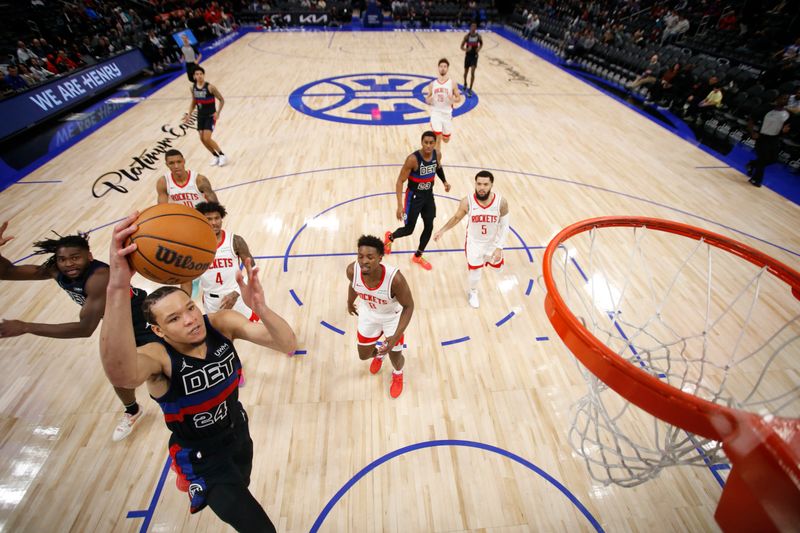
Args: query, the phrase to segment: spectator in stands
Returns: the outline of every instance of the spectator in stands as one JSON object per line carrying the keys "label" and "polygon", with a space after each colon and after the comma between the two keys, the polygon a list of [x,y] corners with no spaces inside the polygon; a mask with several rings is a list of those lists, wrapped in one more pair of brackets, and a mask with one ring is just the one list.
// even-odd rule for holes
{"label": "spectator in stands", "polygon": [[28,85],[29,87],[37,84],[42,81],[42,78],[35,74],[28,68],[26,64],[22,63],[23,64],[18,65],[18,70],[20,77],[22,77]]}
{"label": "spectator in stands", "polygon": [[40,79],[43,80],[52,76],[53,76],[53,73],[46,69],[43,63],[38,57],[35,57],[30,60],[30,67],[31,73]]}
{"label": "spectator in stands", "polygon": [[757,188],[762,186],[765,168],[777,160],[780,149],[780,135],[789,131],[788,121],[791,114],[785,109],[788,99],[787,95],[780,95],[776,100],[774,108],[763,117],[759,131],[755,131],[754,122],[751,117],[748,126],[751,137],[756,140],[755,147],[756,158],[747,164],[748,175],[752,178],[748,181]]}
{"label": "spectator in stands", "polygon": [[688,19],[683,16],[679,16],[679,20],[675,23],[673,27],[665,30],[662,37],[661,43],[662,45],[672,43],[689,30],[690,26]]}
{"label": "spectator in stands", "polygon": [[657,81],[661,72],[661,66],[659,62],[659,58],[657,54],[653,54],[651,57],[649,62],[643,73],[638,76],[631,82],[627,85],[629,89],[635,90],[642,86],[650,87],[652,85]]}
{"label": "spectator in stands", "polygon": [[733,31],[738,29],[738,20],[735,12],[732,8],[722,15],[720,19],[718,24],[718,28],[723,31]]}
{"label": "spectator in stands", "polygon": [[26,47],[25,43],[20,40],[17,44],[16,56],[19,64],[27,64],[29,60],[33,57],[38,57],[35,52]]}
{"label": "spectator in stands", "polygon": [[7,69],[7,73],[4,79],[5,84],[14,91],[21,92],[27,89],[29,85],[20,75],[17,65],[9,65]]}
{"label": "spectator in stands", "polygon": [[800,85],[798,85],[795,90],[795,93],[789,96],[786,108],[790,113],[795,114],[800,114]]}
{"label": "spectator in stands", "polygon": [[42,59],[47,55],[42,48],[40,40],[38,38],[34,38],[31,45],[30,49],[37,58]]}
{"label": "spectator in stands", "polygon": [[526,24],[523,30],[523,36],[527,39],[531,39],[538,29],[540,25],[540,21],[538,15],[532,13],[528,13]]}
{"label": "spectator in stands", "polygon": [[675,62],[672,67],[664,71],[659,80],[651,86],[650,93],[648,101],[656,102],[659,106],[665,108],[669,107],[668,101],[671,100],[674,88],[674,83],[676,78],[680,72],[681,68],[680,63]]}
{"label": "spectator in stands", "polygon": [[[693,117],[699,113],[699,104],[705,100],[707,96],[711,94],[720,81],[716,76],[712,76],[705,82],[701,81],[692,86],[690,95],[688,96],[684,105],[685,115]],[[703,107],[708,107],[707,105]]]}
{"label": "spectator in stands", "polygon": [[38,54],[40,58],[45,58],[49,55],[55,55],[56,52],[54,48],[47,42],[45,38],[40,38],[40,43],[42,54]]}
{"label": "spectator in stands", "polygon": [[64,73],[68,72],[77,68],[77,64],[68,57],[65,50],[62,49],[58,51],[58,54],[55,60],[55,66],[59,73]]}

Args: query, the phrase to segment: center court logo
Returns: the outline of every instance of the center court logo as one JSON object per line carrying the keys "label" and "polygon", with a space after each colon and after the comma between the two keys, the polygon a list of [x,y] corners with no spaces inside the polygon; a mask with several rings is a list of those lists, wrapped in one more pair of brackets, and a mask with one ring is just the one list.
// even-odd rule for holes
{"label": "center court logo", "polygon": [[[289,98],[289,103],[295,110],[318,119],[350,124],[371,125],[395,125],[418,124],[429,122],[430,108],[424,101],[423,90],[435,77],[410,74],[382,73],[366,73],[340,76],[320,80],[304,85],[293,91]],[[461,102],[454,110],[453,116],[459,116],[473,109],[479,103],[476,95]]]}

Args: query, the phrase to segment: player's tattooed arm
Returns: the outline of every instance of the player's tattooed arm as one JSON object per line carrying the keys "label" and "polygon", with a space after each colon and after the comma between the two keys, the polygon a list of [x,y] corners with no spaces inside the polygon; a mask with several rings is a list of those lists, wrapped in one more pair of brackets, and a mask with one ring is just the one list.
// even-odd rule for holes
{"label": "player's tattooed arm", "polygon": [[233,246],[234,252],[238,257],[243,265],[246,259],[250,259],[252,265],[255,266],[255,261],[249,249],[249,247],[245,240],[239,235],[234,235],[233,240]]}
{"label": "player's tattooed arm", "polygon": [[219,119],[218,118],[224,106],[225,101],[221,93],[214,85],[209,84],[209,92],[219,101],[219,105],[215,113],[215,119]]}
{"label": "player's tattooed arm", "polygon": [[194,91],[193,93],[194,81],[190,89],[191,101],[189,111],[184,115],[183,120],[184,123],[188,123],[190,121],[192,112],[193,112],[196,106],[196,103],[194,99]]}
{"label": "player's tattooed arm", "polygon": [[208,178],[203,175],[197,175],[197,184],[199,191],[203,194],[207,201],[212,202],[218,203],[219,202],[215,192],[214,192],[212,187]]}

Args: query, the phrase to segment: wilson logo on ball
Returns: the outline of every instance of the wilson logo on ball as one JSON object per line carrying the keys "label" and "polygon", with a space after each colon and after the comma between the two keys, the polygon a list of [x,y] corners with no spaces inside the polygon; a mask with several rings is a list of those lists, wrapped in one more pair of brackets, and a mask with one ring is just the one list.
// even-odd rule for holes
{"label": "wilson logo on ball", "polygon": [[156,253],[156,260],[167,265],[173,265],[179,268],[190,270],[205,271],[208,267],[210,263],[208,262],[203,263],[195,262],[192,255],[182,255],[171,249],[167,248],[160,244],[159,243]]}

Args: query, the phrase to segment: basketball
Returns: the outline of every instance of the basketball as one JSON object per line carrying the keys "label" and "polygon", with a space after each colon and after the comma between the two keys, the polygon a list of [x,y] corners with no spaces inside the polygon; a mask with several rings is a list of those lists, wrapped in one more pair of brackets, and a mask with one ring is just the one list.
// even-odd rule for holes
{"label": "basketball", "polygon": [[139,274],[152,281],[162,284],[174,285],[193,280],[205,272],[215,257],[217,246],[215,233],[203,215],[192,207],[179,204],[158,204],[142,211],[135,223],[139,228],[129,238],[126,244],[137,243],[137,249],[128,256],[130,264]]}

